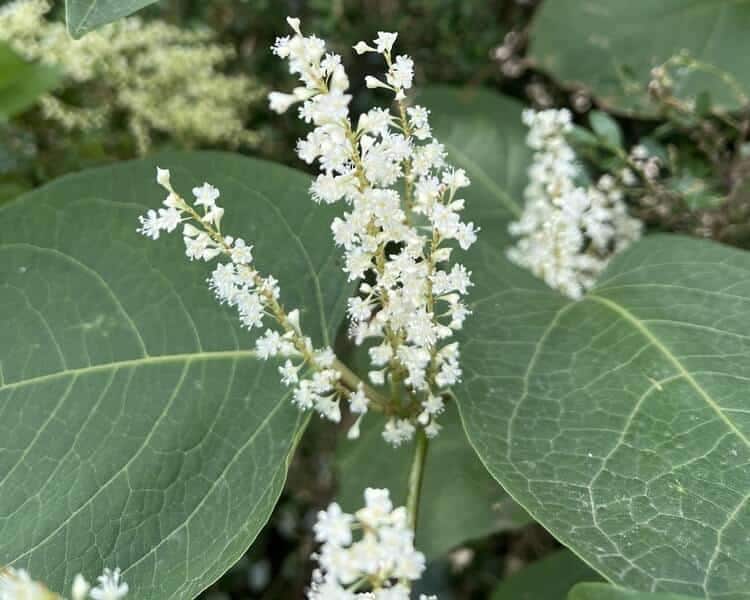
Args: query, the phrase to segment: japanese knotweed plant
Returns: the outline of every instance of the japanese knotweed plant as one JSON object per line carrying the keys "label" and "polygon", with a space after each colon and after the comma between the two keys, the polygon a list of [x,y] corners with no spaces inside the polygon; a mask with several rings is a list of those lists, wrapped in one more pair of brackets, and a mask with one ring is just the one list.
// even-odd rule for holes
{"label": "japanese knotweed plant", "polygon": [[564,110],[524,114],[519,103],[486,91],[430,88],[413,97],[413,62],[394,52],[396,34],[384,33],[353,48],[385,63],[384,74],[365,81],[388,101],[352,120],[348,80],[341,59],[289,18],[293,33],[272,47],[301,83],[290,92],[270,94],[270,106],[281,113],[293,107],[312,130],[297,146],[299,158],[321,170],[315,178],[270,163],[219,153],[171,154],[67,177],[0,208],[0,517],[0,598],[52,598],[49,589],[68,590],[74,600],[130,597],[175,600],[195,597],[235,563],[257,536],[277,504],[294,451],[309,419],[318,415],[342,428],[339,495],[314,521],[315,569],[306,593],[311,600],[401,600],[421,594],[427,560],[471,538],[497,531],[514,501],[613,585],[577,585],[571,599],[670,598],[749,599],[750,441],[745,392],[750,371],[750,263],[745,252],[694,239],[646,235],[626,203],[659,169],[648,152],[635,145],[613,172],[589,182],[570,145],[571,119]]}

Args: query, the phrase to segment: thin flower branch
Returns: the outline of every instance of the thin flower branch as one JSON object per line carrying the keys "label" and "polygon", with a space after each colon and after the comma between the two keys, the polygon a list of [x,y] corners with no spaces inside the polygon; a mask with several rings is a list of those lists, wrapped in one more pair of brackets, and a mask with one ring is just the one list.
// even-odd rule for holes
{"label": "thin flower branch", "polygon": [[[193,189],[195,199],[193,207],[172,187],[169,170],[157,169],[157,182],[169,193],[161,209],[148,211],[145,216],[141,216],[139,232],[156,240],[162,231],[171,232],[181,225],[187,256],[191,259],[210,261],[223,256],[229,261],[217,265],[208,280],[210,288],[220,302],[236,309],[242,324],[249,330],[263,328],[265,317],[270,317],[276,328],[266,328],[256,342],[257,355],[263,359],[278,357],[286,359],[279,369],[282,383],[293,388],[293,402],[303,409],[314,409],[327,419],[337,422],[341,420],[340,400],[349,400],[351,412],[365,413],[369,404],[379,408],[385,404],[383,398],[363,382],[350,370],[338,370],[335,356],[331,348],[314,348],[312,340],[302,332],[299,309],[286,310],[279,301],[281,292],[277,281],[272,275],[264,276],[254,266],[253,247],[241,239],[223,234],[220,227],[225,210],[216,203],[220,195],[219,190],[207,183]],[[203,215],[197,210],[202,207]]]}

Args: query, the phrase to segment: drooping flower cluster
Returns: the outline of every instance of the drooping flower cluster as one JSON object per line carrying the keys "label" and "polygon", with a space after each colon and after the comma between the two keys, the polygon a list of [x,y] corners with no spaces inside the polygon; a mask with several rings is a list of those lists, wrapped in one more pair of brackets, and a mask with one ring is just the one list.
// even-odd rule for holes
{"label": "drooping flower cluster", "polygon": [[427,108],[405,104],[406,92],[413,86],[413,60],[407,56],[391,54],[397,33],[380,32],[372,44],[360,42],[354,47],[358,53],[373,52],[383,56],[387,69],[384,78],[366,77],[367,87],[383,89],[394,96],[398,114],[383,108],[369,109],[354,125],[349,114],[349,82],[340,56],[326,51],[325,43],[314,35],[303,36],[298,19],[288,19],[294,35],[277,38],[273,52],[288,62],[290,72],[298,76],[302,84],[290,93],[271,92],[270,107],[280,113],[299,103],[299,117],[314,128],[296,147],[299,157],[309,164],[318,162],[321,172],[309,189],[314,202],[330,204],[342,201],[346,211],[330,225],[336,244],[344,250],[345,270],[350,280],[366,280],[348,303],[351,334],[356,343],[371,342],[369,352],[372,368],[368,376],[376,386],[389,382],[398,396],[404,390],[409,402],[399,402],[383,434],[394,446],[411,438],[418,424],[431,436],[440,430],[436,420],[443,408],[441,392],[461,379],[458,344],[448,340],[470,312],[461,299],[471,285],[470,274],[461,264],[447,265],[453,250],[449,242],[467,250],[476,239],[477,227],[460,219],[464,204],[459,191],[470,184],[465,172],[447,165],[445,147],[432,137]]}
{"label": "drooping flower cluster", "polygon": [[[364,494],[365,506],[353,515],[343,512],[339,505],[335,503],[319,513],[314,529],[316,540],[323,545],[315,556],[320,567],[314,572],[311,588],[308,593],[309,600],[408,600],[411,583],[421,577],[425,567],[425,556],[414,548],[414,531],[408,526],[407,512],[404,507],[394,508],[388,490],[368,488]],[[436,600],[435,596],[429,597],[422,595],[419,600]]]}
{"label": "drooping flower cluster", "polygon": [[[247,330],[262,329],[263,333],[256,339],[256,350],[259,357],[265,360],[276,356],[287,359],[279,368],[282,383],[293,388],[293,402],[302,409],[314,409],[327,419],[337,422],[341,419],[340,399],[349,399],[353,409],[365,410],[367,402],[363,388],[346,389],[340,380],[341,374],[335,366],[335,356],[330,348],[315,349],[310,338],[303,334],[300,324],[300,314],[298,309],[287,311],[279,304],[280,290],[278,282],[272,275],[262,275],[254,266],[253,247],[240,238],[222,234],[220,225],[225,210],[216,203],[221,192],[209,183],[193,189],[194,202],[192,206],[173,189],[169,170],[158,168],[157,181],[168,193],[161,209],[151,210],[139,217],[140,225],[138,232],[157,240],[162,232],[172,232],[181,225],[187,258],[209,262],[221,258],[208,279],[209,287],[220,302],[236,309],[241,322]],[[271,318],[272,326],[264,329],[266,316]]]}
{"label": "drooping flower cluster", "polygon": [[[63,23],[46,19],[52,5],[48,0],[16,0],[0,7],[0,39],[26,59],[55,66],[65,77],[60,87],[40,99],[40,107],[44,116],[69,130],[88,131],[125,118],[136,139],[139,152],[144,153],[149,149],[154,132],[165,133],[187,145],[203,142],[236,144],[257,144],[259,135],[244,126],[246,107],[261,97],[261,88],[247,76],[223,74],[221,68],[234,54],[233,49],[214,42],[214,33],[207,29],[187,31],[159,20],[145,22],[137,17],[123,19],[88,34],[80,40],[72,40]],[[96,104],[85,101],[89,98],[97,98]]]}
{"label": "drooping flower cluster", "polygon": [[593,185],[581,184],[582,170],[565,136],[572,126],[570,113],[567,109],[555,110],[538,111],[526,110],[523,114],[524,123],[529,127],[527,143],[534,151],[533,161],[529,169],[529,183],[525,190],[525,206],[521,217],[509,226],[510,233],[520,238],[508,252],[509,259],[530,270],[553,288],[572,298],[579,298],[591,287],[612,256],[624,249],[641,236],[642,222],[628,215],[620,182],[611,175],[605,174]]}
{"label": "drooping flower cluster", "polygon": [[[0,600],[61,600],[60,596],[52,592],[42,584],[33,580],[26,570],[10,567],[0,571]],[[97,578],[98,584],[92,588],[88,581],[80,574],[75,576],[71,590],[71,600],[85,600],[89,598],[93,600],[121,600],[127,596],[130,587],[123,580],[119,569],[112,570],[105,568],[102,575]]]}

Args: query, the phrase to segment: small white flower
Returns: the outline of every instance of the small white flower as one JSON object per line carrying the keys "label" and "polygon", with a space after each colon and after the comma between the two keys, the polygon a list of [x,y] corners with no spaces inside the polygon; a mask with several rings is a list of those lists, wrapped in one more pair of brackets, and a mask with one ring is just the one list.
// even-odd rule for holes
{"label": "small white flower", "polygon": [[286,112],[291,106],[299,101],[295,95],[291,94],[286,94],[278,92],[271,92],[268,97],[270,109],[275,112],[281,114]]}
{"label": "small white flower", "polygon": [[154,240],[158,239],[161,231],[161,223],[158,215],[156,211],[152,209],[149,209],[146,214],[138,217],[141,227],[137,229],[137,232]]}
{"label": "small white flower", "polygon": [[161,228],[170,233],[175,230],[182,221],[182,212],[175,208],[169,208],[163,209],[159,208],[159,216],[161,224]]}
{"label": "small white flower", "polygon": [[160,185],[169,191],[171,191],[170,172],[168,169],[163,169],[157,166],[157,181],[159,185]]}
{"label": "small white flower", "polygon": [[129,588],[127,583],[122,580],[120,569],[111,570],[105,567],[103,574],[97,577],[98,585],[90,590],[90,595],[93,600],[120,600],[126,596]]}
{"label": "small white flower", "polygon": [[220,194],[219,190],[217,188],[206,182],[200,187],[193,188],[192,192],[195,197],[195,205],[202,206],[209,210],[215,207],[215,201],[219,198]]}
{"label": "small white flower", "polygon": [[71,590],[72,600],[84,600],[88,594],[90,589],[90,585],[86,579],[80,574],[77,574],[74,579],[73,585]]}
{"label": "small white flower", "polygon": [[315,538],[318,542],[330,543],[339,546],[346,546],[350,544],[352,540],[352,535],[351,526],[354,520],[353,516],[343,512],[338,504],[334,502],[330,505],[326,511],[320,511],[314,528]]}
{"label": "small white flower", "polygon": [[253,261],[252,250],[253,246],[248,246],[243,239],[237,238],[234,242],[234,246],[230,252],[233,262],[237,264],[249,264]]}
{"label": "small white flower", "polygon": [[350,407],[351,412],[357,414],[363,414],[367,412],[368,408],[368,399],[361,384],[349,397]]}
{"label": "small white flower", "polygon": [[280,334],[276,331],[270,330],[266,330],[263,335],[257,338],[256,343],[256,350],[260,358],[264,360],[277,355],[280,351],[282,347],[282,339]]}
{"label": "small white flower", "polygon": [[298,368],[288,358],[283,365],[279,367],[279,372],[281,376],[282,383],[287,386],[291,386],[299,382],[298,372]]}
{"label": "small white flower", "polygon": [[327,347],[317,350],[314,354],[316,363],[321,367],[329,369],[334,365],[336,357],[334,352],[332,348]]}
{"label": "small white flower", "polygon": [[393,446],[397,447],[409,441],[413,438],[415,431],[414,425],[407,419],[390,419],[386,424],[382,436],[384,440]]}
{"label": "small white flower", "polygon": [[367,52],[373,52],[378,51],[363,41],[359,41],[353,48],[357,54],[361,55]]}
{"label": "small white flower", "polygon": [[377,78],[373,76],[366,76],[365,81],[366,87],[371,89],[380,88],[391,89],[389,85],[383,82]]}
{"label": "small white flower", "polygon": [[347,432],[347,439],[351,440],[355,440],[359,438],[361,433],[360,428],[361,422],[364,415],[360,415],[356,420],[350,427]]}
{"label": "small white flower", "polygon": [[424,429],[426,436],[430,439],[435,438],[439,433],[442,428],[436,421],[432,420]]}
{"label": "small white flower", "polygon": [[392,66],[388,73],[387,80],[390,85],[397,89],[409,89],[412,87],[414,72],[413,70],[414,66],[413,60],[407,56],[403,55],[399,55]]}
{"label": "small white flower", "polygon": [[299,18],[291,17],[287,17],[286,20],[287,22],[297,35],[301,36],[300,25],[301,22]]}
{"label": "small white flower", "polygon": [[395,42],[397,38],[398,34],[393,32],[384,32],[380,31],[375,39],[376,49],[377,52],[383,54],[390,53]]}
{"label": "small white flower", "polygon": [[31,579],[29,573],[23,569],[17,569],[10,567],[0,571],[0,600],[49,600],[52,596],[49,590],[41,584]]}

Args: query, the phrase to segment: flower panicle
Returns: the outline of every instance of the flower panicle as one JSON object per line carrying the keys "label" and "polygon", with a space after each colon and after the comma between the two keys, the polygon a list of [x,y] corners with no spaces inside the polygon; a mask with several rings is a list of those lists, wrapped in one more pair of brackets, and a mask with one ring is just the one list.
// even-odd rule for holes
{"label": "flower panicle", "polygon": [[523,122],[529,128],[526,143],[535,152],[528,172],[529,182],[524,192],[525,204],[521,217],[509,226],[510,233],[519,239],[508,251],[508,258],[544,280],[549,286],[576,300],[592,287],[612,256],[626,248],[641,235],[642,223],[628,214],[624,198],[624,187],[633,184],[634,175],[627,169],[618,178],[606,173],[593,184],[581,184],[583,172],[573,149],[565,138],[572,128],[572,115],[568,109],[536,111],[530,109],[523,112]]}
{"label": "flower panicle", "polygon": [[442,395],[461,378],[459,345],[450,339],[470,313],[462,298],[471,286],[470,272],[461,264],[449,265],[455,245],[466,251],[476,240],[478,228],[460,217],[466,203],[460,193],[471,183],[465,171],[448,165],[445,147],[433,137],[427,107],[407,104],[407,93],[414,83],[414,64],[410,56],[393,54],[397,33],[382,32],[370,43],[362,41],[354,46],[355,52],[382,54],[387,69],[382,77],[367,77],[366,85],[392,93],[395,110],[375,106],[353,122],[349,112],[349,84],[340,55],[328,52],[322,39],[302,34],[299,19],[287,19],[294,34],[278,38],[271,51],[288,62],[289,72],[298,76],[301,84],[290,93],[272,92],[269,96],[270,108],[282,113],[297,105],[298,117],[312,126],[312,131],[296,145],[299,158],[309,164],[318,163],[320,171],[309,191],[316,203],[344,203],[344,213],[330,224],[334,240],[344,254],[344,269],[351,281],[361,280],[357,295],[348,300],[349,332],[356,344],[367,343],[371,366],[369,377],[372,384],[403,388],[409,401],[394,408],[382,435],[395,446],[411,439],[417,427],[423,427],[430,437],[441,429],[436,419],[442,410]]}

